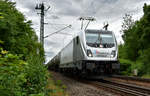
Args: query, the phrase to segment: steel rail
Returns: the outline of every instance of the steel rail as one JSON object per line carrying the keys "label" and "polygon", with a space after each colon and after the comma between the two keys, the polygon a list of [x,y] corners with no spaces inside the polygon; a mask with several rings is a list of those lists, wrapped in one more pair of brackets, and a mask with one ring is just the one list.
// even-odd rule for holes
{"label": "steel rail", "polygon": [[148,88],[138,86],[124,83],[114,82],[110,80],[104,80],[104,79],[101,81],[87,81],[88,84],[91,84],[99,88],[101,88],[112,89],[110,90],[115,92],[114,93],[118,92],[123,94],[126,94],[122,96],[150,96],[150,89]]}
{"label": "steel rail", "polygon": [[137,81],[150,83],[150,79],[146,78],[137,77],[129,76],[123,76],[117,75],[113,75],[110,77],[117,78],[127,80],[133,80]]}

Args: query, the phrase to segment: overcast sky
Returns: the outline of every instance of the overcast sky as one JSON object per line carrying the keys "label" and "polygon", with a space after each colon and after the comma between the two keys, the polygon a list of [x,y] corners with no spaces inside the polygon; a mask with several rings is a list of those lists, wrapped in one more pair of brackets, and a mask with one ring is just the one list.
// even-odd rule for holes
{"label": "overcast sky", "polygon": [[35,9],[36,4],[38,4],[44,2],[46,9],[50,5],[50,9],[45,13],[45,23],[49,23],[45,26],[45,36],[47,35],[63,28],[70,24],[73,26],[64,30],[61,32],[72,34],[72,35],[55,34],[45,39],[45,45],[44,43],[47,60],[48,61],[60,51],[72,38],[80,29],[80,21],[77,19],[82,16],[91,16],[96,18],[96,23],[98,23],[100,27],[100,30],[102,27],[104,22],[108,22],[109,24],[109,30],[110,30],[114,31],[117,39],[118,43],[123,42],[119,31],[121,30],[121,26],[123,19],[122,19],[126,12],[127,13],[132,15],[134,20],[139,20],[143,14],[142,10],[144,3],[150,4],[150,0],[10,0],[16,2],[16,7],[24,14],[27,19],[28,20],[32,20],[33,24],[33,26],[32,26],[35,30],[38,36],[39,36],[40,32],[40,26],[39,28],[40,22],[40,15],[38,15],[39,11]]}

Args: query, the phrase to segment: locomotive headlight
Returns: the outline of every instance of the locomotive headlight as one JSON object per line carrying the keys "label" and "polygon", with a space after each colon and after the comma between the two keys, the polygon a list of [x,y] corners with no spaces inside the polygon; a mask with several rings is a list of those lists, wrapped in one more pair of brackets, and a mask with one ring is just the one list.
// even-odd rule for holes
{"label": "locomotive headlight", "polygon": [[115,57],[116,53],[116,51],[114,50],[112,50],[111,55],[111,57]]}
{"label": "locomotive headlight", "polygon": [[88,54],[89,57],[92,57],[92,54]]}
{"label": "locomotive headlight", "polygon": [[101,48],[103,48],[103,45],[101,44],[98,46]]}
{"label": "locomotive headlight", "polygon": [[92,57],[93,57],[91,50],[88,49],[87,52],[87,56]]}

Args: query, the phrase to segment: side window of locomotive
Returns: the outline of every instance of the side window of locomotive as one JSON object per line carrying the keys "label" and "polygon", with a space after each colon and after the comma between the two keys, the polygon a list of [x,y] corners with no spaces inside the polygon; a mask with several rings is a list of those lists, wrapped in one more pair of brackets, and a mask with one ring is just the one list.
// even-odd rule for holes
{"label": "side window of locomotive", "polygon": [[78,45],[79,43],[79,37],[77,35],[76,42]]}

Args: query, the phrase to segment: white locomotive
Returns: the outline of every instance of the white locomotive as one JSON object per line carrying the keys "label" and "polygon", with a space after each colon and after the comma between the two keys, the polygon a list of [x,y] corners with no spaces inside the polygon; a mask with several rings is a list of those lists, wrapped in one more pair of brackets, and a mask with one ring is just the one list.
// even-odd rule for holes
{"label": "white locomotive", "polygon": [[116,39],[114,34],[112,31],[93,29],[87,29],[85,30],[81,30],[78,34],[78,35],[73,38],[68,45],[63,48],[48,64],[49,68],[52,69],[58,70],[58,69],[65,72],[68,71],[75,73],[87,73],[91,72],[92,73],[96,73],[100,74],[102,73],[111,74],[119,71],[120,67],[120,65],[118,61],[118,48]]}

